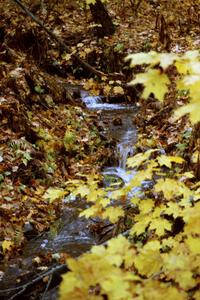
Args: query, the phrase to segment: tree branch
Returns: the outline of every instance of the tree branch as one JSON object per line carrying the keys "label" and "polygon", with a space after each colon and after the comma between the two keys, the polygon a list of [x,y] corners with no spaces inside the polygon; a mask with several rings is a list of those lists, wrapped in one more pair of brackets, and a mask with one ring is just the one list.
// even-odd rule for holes
{"label": "tree branch", "polygon": [[12,300],[21,295],[29,288],[43,279],[44,277],[48,276],[52,275],[51,276],[57,272],[60,274],[64,273],[68,271],[67,265],[63,265],[58,265],[51,268],[44,272],[40,273],[37,277],[26,283],[13,288],[1,290],[0,293],[0,295],[5,295],[9,296],[9,294],[12,294],[12,296],[10,296],[9,300]]}
{"label": "tree branch", "polygon": [[[70,48],[65,44],[63,40],[56,35],[42,23],[42,21],[33,14],[30,11],[20,0],[13,0],[17,5],[21,7],[21,8],[27,15],[31,17],[34,22],[35,22],[47,32],[51,38],[55,40],[59,45],[63,47],[66,52],[70,53]],[[79,56],[75,54],[71,54],[72,59],[73,59],[78,62],[81,66],[90,72],[100,77],[102,76],[106,76],[106,74],[96,69],[86,62],[82,60]]]}

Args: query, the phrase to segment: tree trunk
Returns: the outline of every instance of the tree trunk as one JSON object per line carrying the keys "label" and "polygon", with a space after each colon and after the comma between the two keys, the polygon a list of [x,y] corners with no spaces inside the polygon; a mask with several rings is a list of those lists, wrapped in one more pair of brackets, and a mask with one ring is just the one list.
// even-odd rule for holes
{"label": "tree trunk", "polygon": [[108,36],[114,34],[115,30],[115,27],[113,23],[112,22],[111,18],[108,13],[105,7],[101,1],[102,0],[96,0],[95,4],[90,4],[90,7],[91,13],[93,17],[94,22],[102,26],[100,27],[96,26],[96,32],[97,36],[101,38],[101,37]]}

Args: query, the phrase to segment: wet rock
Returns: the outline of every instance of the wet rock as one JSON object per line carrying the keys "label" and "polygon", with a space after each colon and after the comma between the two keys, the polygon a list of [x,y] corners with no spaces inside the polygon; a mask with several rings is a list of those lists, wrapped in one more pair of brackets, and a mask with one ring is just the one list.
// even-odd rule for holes
{"label": "wet rock", "polygon": [[37,234],[36,230],[35,229],[31,223],[29,222],[25,222],[23,229],[25,237],[28,239],[26,240],[29,240],[36,236]]}
{"label": "wet rock", "polygon": [[122,119],[120,117],[116,117],[118,118],[113,119],[112,123],[114,124],[112,125],[118,126],[122,126]]}

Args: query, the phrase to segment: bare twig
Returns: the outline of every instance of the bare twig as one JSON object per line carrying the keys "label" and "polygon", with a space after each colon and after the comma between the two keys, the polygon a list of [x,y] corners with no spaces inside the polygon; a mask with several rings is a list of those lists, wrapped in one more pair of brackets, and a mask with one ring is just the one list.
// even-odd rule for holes
{"label": "bare twig", "polygon": [[[20,0],[13,0],[17,5],[21,7],[22,10],[26,12],[26,14],[32,18],[34,22],[35,22],[47,32],[52,39],[56,40],[57,43],[64,48],[66,52],[70,53],[70,48],[65,44],[63,40],[56,35],[42,23],[42,21],[33,14],[30,11]],[[102,76],[106,76],[106,74],[96,69],[86,62],[82,60],[79,56],[75,54],[71,54],[72,59],[76,60],[79,64],[90,72],[100,77]]]}
{"label": "bare twig", "polygon": [[42,299],[43,300],[45,299],[45,296],[48,290],[52,280],[52,273],[49,277],[48,282],[46,286],[45,290],[43,294]]}
{"label": "bare twig", "polygon": [[0,292],[0,296],[3,295],[7,294],[8,295],[17,291],[16,293],[9,298],[9,300],[13,300],[14,299],[20,295],[21,295],[25,292],[27,288],[29,288],[35,284],[37,283],[44,278],[44,277],[49,276],[57,272],[62,273],[67,271],[68,270],[67,266],[63,264],[64,265],[58,265],[52,268],[47,270],[47,271],[41,273],[34,279],[24,284],[13,288],[1,290]]}

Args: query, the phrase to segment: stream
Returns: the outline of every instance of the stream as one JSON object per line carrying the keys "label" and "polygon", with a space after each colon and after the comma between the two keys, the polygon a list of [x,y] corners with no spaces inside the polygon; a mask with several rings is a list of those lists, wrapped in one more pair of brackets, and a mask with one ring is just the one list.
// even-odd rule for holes
{"label": "stream", "polygon": [[[0,281],[0,290],[11,288],[16,286],[16,277],[21,276],[25,282],[26,280],[26,273],[24,276],[24,272],[32,270],[32,259],[48,252],[53,254],[55,257],[61,253],[67,253],[72,256],[76,257],[89,250],[91,246],[98,243],[97,238],[89,231],[89,223],[90,221],[83,218],[78,218],[79,208],[84,206],[83,201],[77,201],[74,199],[64,210],[62,217],[57,223],[56,232],[51,231],[43,234],[35,239],[30,240],[25,247],[21,258],[17,263],[15,259],[6,271],[2,281]],[[102,98],[97,96],[89,96],[86,91],[81,91],[81,98],[88,110],[96,112],[100,121],[105,129],[105,135],[113,139],[116,143],[115,158],[116,156],[116,165],[106,167],[102,172],[104,176],[104,185],[108,186],[111,181],[115,180],[123,185],[128,183],[134,175],[136,171],[126,172],[126,162],[128,157],[134,154],[134,145],[137,139],[137,133],[136,128],[133,123],[134,117],[136,113],[136,107],[127,104],[112,104],[103,102]]]}

